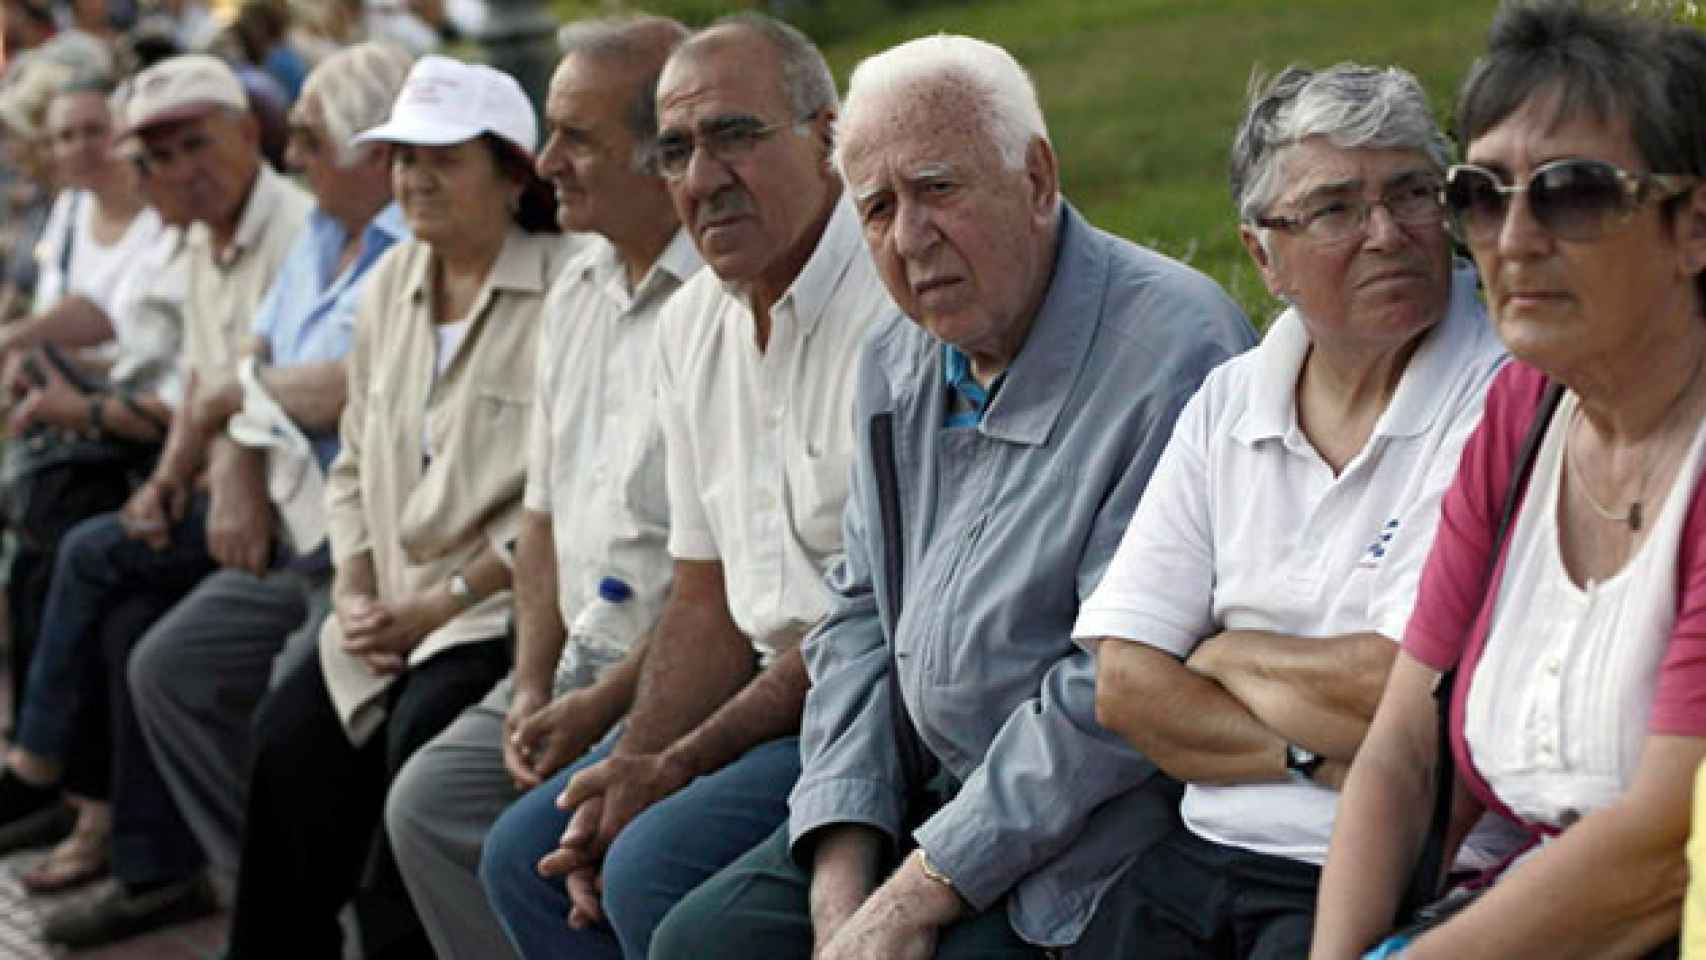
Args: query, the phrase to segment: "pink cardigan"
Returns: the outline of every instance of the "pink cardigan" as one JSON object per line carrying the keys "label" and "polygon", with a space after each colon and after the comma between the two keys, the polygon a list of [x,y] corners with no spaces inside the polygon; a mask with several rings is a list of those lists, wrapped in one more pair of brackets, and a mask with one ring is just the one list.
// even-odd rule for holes
{"label": "pink cardigan", "polygon": [[[1483,420],[1465,447],[1455,481],[1444,497],[1438,532],[1421,579],[1417,601],[1403,639],[1404,650],[1423,663],[1441,672],[1462,660],[1452,694],[1450,726],[1456,769],[1473,795],[1486,806],[1533,832],[1551,832],[1548,828],[1520,820],[1494,795],[1472,764],[1464,737],[1465,707],[1469,682],[1486,644],[1494,598],[1505,567],[1508,536],[1490,582],[1483,580],[1489,552],[1520,446],[1541,401],[1547,381],[1539,371],[1513,360],[1498,374],[1488,393]],[[1677,617],[1662,664],[1649,723],[1650,733],[1706,737],[1706,524],[1706,484],[1696,483],[1685,523],[1681,549],[1676,561]]]}

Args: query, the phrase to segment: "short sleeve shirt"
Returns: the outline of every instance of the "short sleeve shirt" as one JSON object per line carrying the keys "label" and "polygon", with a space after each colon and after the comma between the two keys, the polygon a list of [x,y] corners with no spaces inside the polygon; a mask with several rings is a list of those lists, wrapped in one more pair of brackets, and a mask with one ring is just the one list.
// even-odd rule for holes
{"label": "short sleeve shirt", "polygon": [[221,376],[234,372],[244,336],[251,328],[256,313],[312,209],[312,201],[304,191],[262,163],[247,199],[233,241],[225,251],[216,250],[210,230],[204,223],[194,224],[187,233],[191,254],[186,305],[185,357],[190,370],[203,377]]}
{"label": "short sleeve shirt", "polygon": [[557,597],[563,624],[570,624],[595,594],[599,578],[613,575],[632,587],[633,623],[651,625],[660,613],[673,568],[667,551],[668,513],[662,432],[656,415],[656,319],[666,302],[702,264],[686,232],[678,232],[646,275],[630,289],[624,263],[611,243],[599,238],[564,268],[546,301],[541,323],[525,500],[528,510],[550,514],[558,574]]}
{"label": "short sleeve shirt", "polygon": [[768,347],[758,350],[755,321],[746,292],[703,270],[671,300],[658,324],[660,413],[664,429],[671,525],[668,548],[677,559],[721,562],[732,617],[764,661],[781,652],[827,613],[829,597],[822,577],[842,548],[841,515],[848,493],[853,450],[852,401],[859,344],[868,329],[895,309],[877,275],[850,204],[844,198],[837,203],[817,247],[796,280],[772,308]]}
{"label": "short sleeve shirt", "polygon": [[[1461,447],[1478,419],[1484,394],[1504,355],[1476,296],[1474,275],[1466,266],[1456,273],[1448,312],[1418,346],[1364,448],[1337,476],[1313,448],[1296,419],[1295,388],[1310,342],[1301,317],[1291,310],[1276,320],[1260,347],[1217,368],[1187,405],[1105,577],[1085,605],[1073,633],[1079,638],[1109,637],[1146,643],[1184,660],[1202,640],[1226,630],[1251,629],[1309,637],[1376,631],[1397,641],[1408,618],[1419,572],[1433,539],[1439,501],[1453,474]],[[1314,863],[1324,862],[1337,794],[1310,782],[1188,785],[1181,813],[1191,830],[1214,842]]]}

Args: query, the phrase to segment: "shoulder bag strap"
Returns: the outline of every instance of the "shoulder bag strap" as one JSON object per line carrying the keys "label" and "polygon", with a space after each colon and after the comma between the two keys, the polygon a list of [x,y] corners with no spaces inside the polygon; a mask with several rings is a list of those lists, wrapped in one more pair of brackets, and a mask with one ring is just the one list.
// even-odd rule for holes
{"label": "shoulder bag strap", "polygon": [[[1422,850],[1400,906],[1398,916],[1401,923],[1438,897],[1440,880],[1445,875],[1444,847],[1450,824],[1455,776],[1450,734],[1451,697],[1459,665],[1454,664],[1441,674],[1436,685],[1438,755],[1436,760],[1434,801],[1430,824]],[[1542,440],[1563,394],[1563,384],[1549,383],[1520,448],[1503,502],[1500,517],[1488,556],[1483,582],[1492,590],[1492,579],[1519,500],[1526,487]]]}

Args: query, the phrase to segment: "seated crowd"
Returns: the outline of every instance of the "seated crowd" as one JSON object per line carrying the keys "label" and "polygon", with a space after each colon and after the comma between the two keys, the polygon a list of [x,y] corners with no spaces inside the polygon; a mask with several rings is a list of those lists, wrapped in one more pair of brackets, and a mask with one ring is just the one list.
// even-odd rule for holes
{"label": "seated crowd", "polygon": [[187,2],[142,42],[89,15],[59,33],[37,0],[6,0],[13,58],[0,85],[13,248],[0,289],[7,597],[17,715],[0,771],[0,853],[51,845],[19,879],[41,895],[112,877],[45,917],[47,939],[84,948],[229,908],[227,958],[894,958],[1706,957],[1706,882],[1690,890],[1687,854],[1696,770],[1706,778],[1706,135],[1706,38],[1689,26],[1569,0],[1507,0],[1457,98],[1454,150],[1410,73],[1348,63],[1257,78],[1230,144],[1231,213],[1254,268],[1284,308],[1261,337],[1225,292],[1194,269],[1097,228],[1063,195],[1059,162],[1031,77],[999,46],[952,34],[907,40],[858,64],[843,96],[813,41],[779,19],[741,12],[700,29],[637,14],[567,25],[540,117],[514,77],[432,52],[444,5],[419,3],[415,32],[344,25],[311,44],[252,0],[225,34]]}

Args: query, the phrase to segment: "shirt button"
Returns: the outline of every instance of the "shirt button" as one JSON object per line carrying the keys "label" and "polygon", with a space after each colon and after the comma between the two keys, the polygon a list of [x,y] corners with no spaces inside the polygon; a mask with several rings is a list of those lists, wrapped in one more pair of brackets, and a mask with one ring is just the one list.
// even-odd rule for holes
{"label": "shirt button", "polygon": [[1561,673],[1561,661],[1556,657],[1551,657],[1546,660],[1545,665],[1545,670],[1547,674],[1556,677]]}

